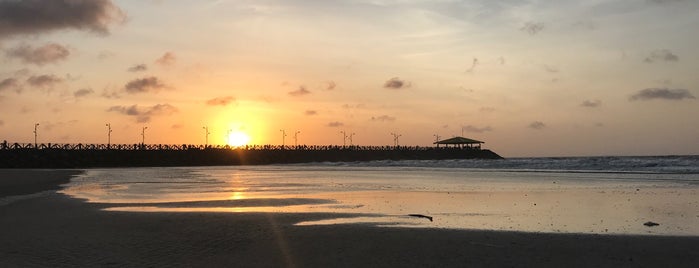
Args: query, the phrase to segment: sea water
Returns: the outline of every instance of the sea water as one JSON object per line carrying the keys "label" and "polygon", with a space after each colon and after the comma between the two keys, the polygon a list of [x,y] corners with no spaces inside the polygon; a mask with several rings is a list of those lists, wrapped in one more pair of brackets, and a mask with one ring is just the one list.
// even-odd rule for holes
{"label": "sea water", "polygon": [[[699,236],[699,156],[667,156],[659,157],[518,158],[502,160],[383,161],[251,166],[143,168],[92,169],[71,181],[62,192],[92,202],[108,204],[107,211],[162,212],[201,212],[224,213],[259,212],[296,213],[324,213],[332,216],[327,220],[302,222],[298,225],[337,224],[369,224],[377,226],[396,227],[474,229],[538,232],[680,235]],[[645,226],[646,222],[655,222],[657,226]]]}

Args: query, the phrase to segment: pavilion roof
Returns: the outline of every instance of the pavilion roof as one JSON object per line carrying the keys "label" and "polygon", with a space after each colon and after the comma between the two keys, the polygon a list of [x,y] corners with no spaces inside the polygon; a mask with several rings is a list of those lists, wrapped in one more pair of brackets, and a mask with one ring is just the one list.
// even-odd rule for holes
{"label": "pavilion roof", "polygon": [[454,137],[452,138],[443,140],[432,143],[435,144],[479,144],[484,143],[484,142],[472,139],[461,137]]}

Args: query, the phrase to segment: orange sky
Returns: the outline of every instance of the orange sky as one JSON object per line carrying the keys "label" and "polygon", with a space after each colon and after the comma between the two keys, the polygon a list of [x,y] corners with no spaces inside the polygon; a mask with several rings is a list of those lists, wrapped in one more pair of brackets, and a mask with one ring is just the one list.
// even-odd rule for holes
{"label": "orange sky", "polygon": [[438,134],[442,138],[462,135],[487,142],[485,146],[504,156],[652,155],[699,154],[699,105],[697,99],[699,56],[698,16],[699,4],[695,1],[557,1],[553,4],[530,1],[345,1],[66,1],[0,1],[0,138],[9,142],[34,142],[34,124],[38,123],[38,141],[57,143],[107,143],[107,122],[112,125],[112,143],[138,143],[146,126],[146,143],[204,144],[206,125],[211,145],[227,143],[229,131],[247,133],[251,144],[282,144],[282,129],[287,133],[285,144],[293,144],[296,130],[299,144],[343,144],[343,132],[353,134],[354,145],[393,145],[392,133],[400,134],[399,144],[429,146]]}

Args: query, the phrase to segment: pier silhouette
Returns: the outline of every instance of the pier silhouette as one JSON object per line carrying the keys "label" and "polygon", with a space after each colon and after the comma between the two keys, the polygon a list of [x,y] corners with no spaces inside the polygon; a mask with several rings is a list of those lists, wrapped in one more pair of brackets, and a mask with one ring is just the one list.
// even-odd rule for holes
{"label": "pier silhouette", "polygon": [[252,165],[321,162],[344,162],[386,160],[431,160],[454,159],[502,159],[499,155],[487,149],[475,148],[407,146],[348,146],[330,145],[326,146],[312,145],[285,146],[279,145],[253,145],[234,147],[226,145],[156,144],[53,144],[11,143],[3,142],[0,146],[0,168],[80,168],[105,167],[187,166]]}

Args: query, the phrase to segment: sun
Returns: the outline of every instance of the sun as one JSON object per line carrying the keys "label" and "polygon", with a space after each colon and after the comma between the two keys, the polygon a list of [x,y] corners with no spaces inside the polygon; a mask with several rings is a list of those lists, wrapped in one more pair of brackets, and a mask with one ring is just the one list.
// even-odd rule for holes
{"label": "sun", "polygon": [[238,132],[233,132],[229,134],[228,139],[228,145],[236,147],[247,145],[250,140],[250,138],[246,133],[237,131]]}

